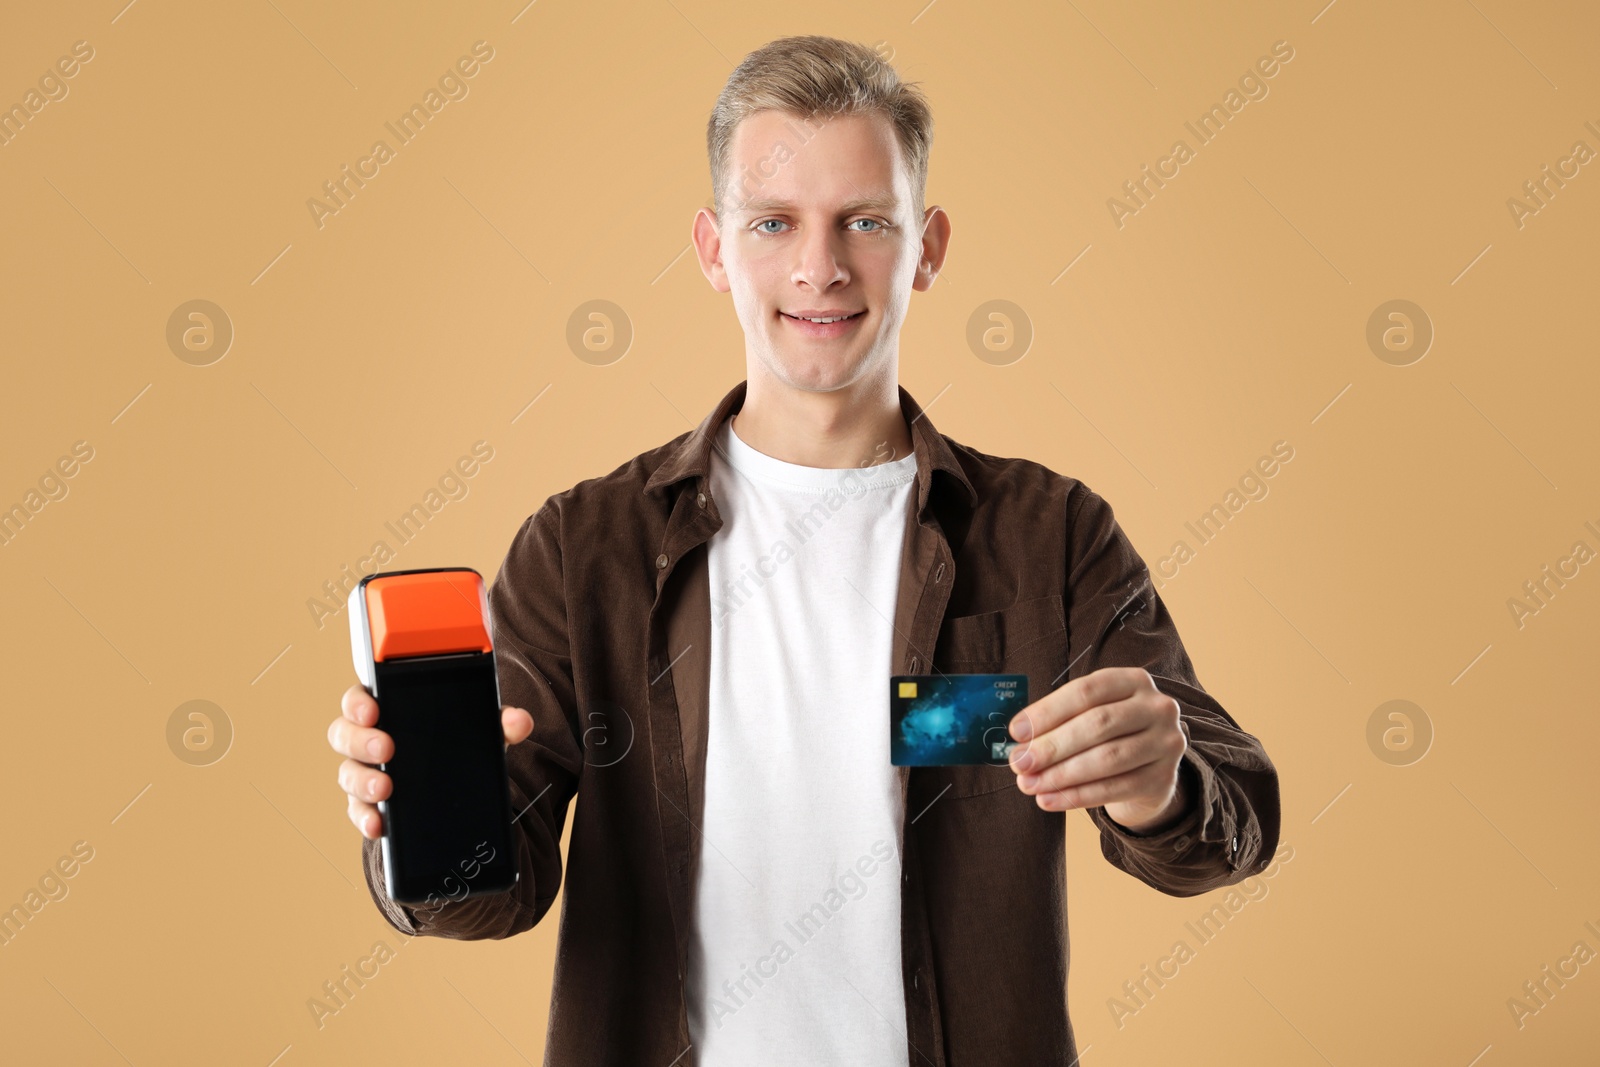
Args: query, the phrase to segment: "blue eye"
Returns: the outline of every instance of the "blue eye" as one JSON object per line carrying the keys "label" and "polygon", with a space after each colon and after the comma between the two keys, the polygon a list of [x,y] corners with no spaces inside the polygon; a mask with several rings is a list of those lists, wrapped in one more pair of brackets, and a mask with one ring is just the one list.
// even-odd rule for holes
{"label": "blue eye", "polygon": [[[873,229],[856,229],[855,232],[863,234],[875,234],[886,230],[885,224],[878,220],[870,218],[859,218],[846,225],[853,226],[858,223],[867,223],[873,226]],[[764,219],[752,225],[752,231],[765,235],[776,235],[779,231],[763,228],[770,224],[776,224],[780,226],[787,226],[787,223],[779,219]]]}

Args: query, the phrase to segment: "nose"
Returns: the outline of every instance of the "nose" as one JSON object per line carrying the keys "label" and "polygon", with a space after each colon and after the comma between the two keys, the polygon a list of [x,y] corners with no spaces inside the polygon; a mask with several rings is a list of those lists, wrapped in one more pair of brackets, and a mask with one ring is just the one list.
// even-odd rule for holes
{"label": "nose", "polygon": [[824,292],[837,282],[848,282],[849,275],[838,254],[837,242],[841,237],[825,227],[812,227],[797,244],[798,259],[792,273],[792,281],[798,286],[803,284],[818,292]]}

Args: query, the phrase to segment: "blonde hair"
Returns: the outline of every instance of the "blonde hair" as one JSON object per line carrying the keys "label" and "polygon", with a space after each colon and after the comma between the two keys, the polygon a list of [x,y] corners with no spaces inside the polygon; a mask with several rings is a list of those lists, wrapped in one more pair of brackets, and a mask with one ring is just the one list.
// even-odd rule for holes
{"label": "blonde hair", "polygon": [[889,119],[908,170],[918,223],[925,207],[925,188],[933,130],[932,110],[915,83],[905,83],[875,49],[832,37],[809,35],[778,38],[748,55],[730,75],[712,111],[707,127],[707,145],[712,177],[714,209],[721,219],[730,176],[728,155],[733,135],[740,121],[757,112],[772,110],[792,113],[805,118],[880,113]]}

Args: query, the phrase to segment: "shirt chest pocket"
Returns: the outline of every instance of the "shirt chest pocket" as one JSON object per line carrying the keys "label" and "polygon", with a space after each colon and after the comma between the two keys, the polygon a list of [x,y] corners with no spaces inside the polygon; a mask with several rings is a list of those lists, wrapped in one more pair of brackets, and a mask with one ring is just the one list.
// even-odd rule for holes
{"label": "shirt chest pocket", "polygon": [[[1063,597],[1059,594],[1022,600],[1004,609],[972,615],[948,617],[942,622],[934,652],[933,671],[950,674],[1015,673],[1028,676],[1028,702],[1037,701],[1058,685],[1067,668],[1068,639]],[[932,787],[930,796],[948,788],[945,798],[971,796],[1010,789],[1030,805],[1034,801],[1016,788],[1016,776],[1006,764],[924,768]]]}

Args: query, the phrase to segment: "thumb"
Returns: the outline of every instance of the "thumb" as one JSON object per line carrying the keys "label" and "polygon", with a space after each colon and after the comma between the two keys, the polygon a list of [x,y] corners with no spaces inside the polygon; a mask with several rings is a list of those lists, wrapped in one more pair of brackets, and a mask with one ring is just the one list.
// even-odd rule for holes
{"label": "thumb", "polygon": [[532,734],[533,722],[531,714],[524,709],[505,705],[502,710],[502,722],[505,741],[508,746],[519,743]]}

